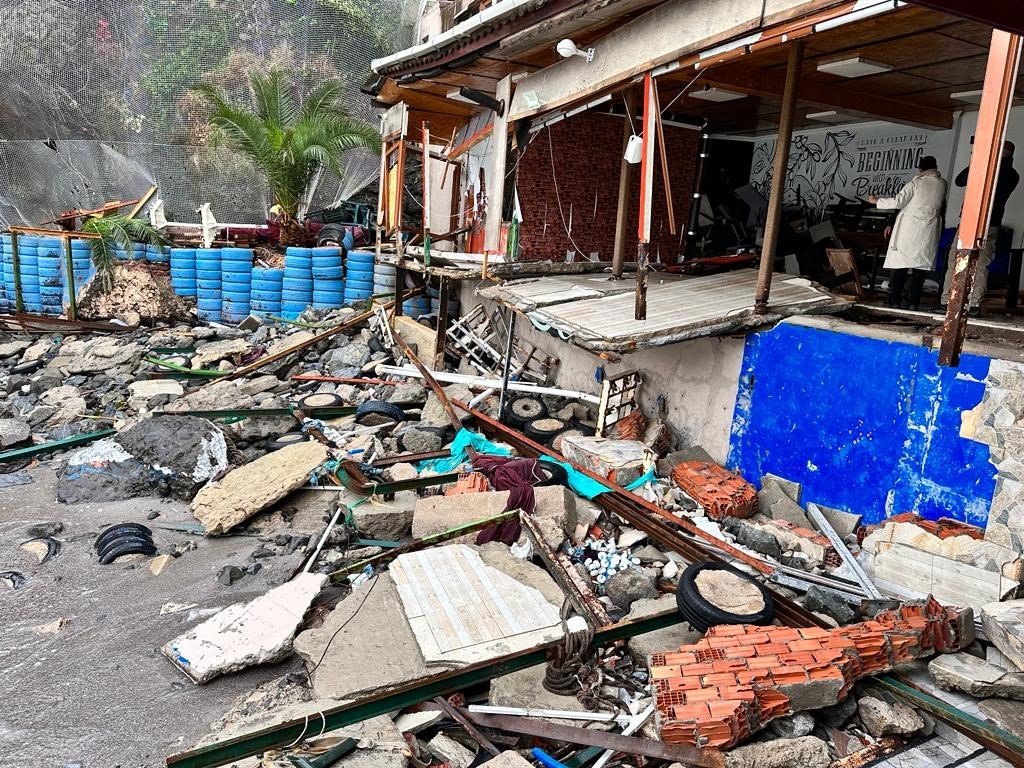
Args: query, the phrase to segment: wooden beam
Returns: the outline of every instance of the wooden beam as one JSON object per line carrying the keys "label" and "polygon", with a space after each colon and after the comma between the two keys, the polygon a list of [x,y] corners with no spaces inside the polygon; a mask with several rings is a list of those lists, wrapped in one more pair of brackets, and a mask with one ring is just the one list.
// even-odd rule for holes
{"label": "wooden beam", "polygon": [[787,168],[791,145],[804,48],[804,40],[798,39],[791,44],[783,99],[782,116],[775,153],[767,219],[761,253],[755,299],[755,314],[767,313],[772,276],[777,249],[779,231],[781,226]]}
{"label": "wooden beam", "polygon": [[[859,116],[881,118],[894,122],[930,129],[950,129],[953,125],[953,111],[917,105],[908,99],[893,98],[858,92],[839,86],[825,84],[804,78],[800,86],[800,101],[825,107],[836,108]],[[762,70],[752,66],[733,64],[709,68],[700,79],[703,83],[755,96],[779,98],[786,88],[786,73]]]}
{"label": "wooden beam", "polygon": [[1021,57],[1022,36],[994,29],[986,71],[959,230],[954,271],[940,348],[939,363],[944,366],[957,366],[965,337],[969,299],[978,267],[978,258],[988,236],[992,198],[999,174],[1003,145]]}
{"label": "wooden beam", "polygon": [[976,0],[910,0],[912,3],[976,21],[1015,33],[1024,34],[1024,17],[1021,13],[1019,0],[985,0],[981,3]]}
{"label": "wooden beam", "polygon": [[612,271],[613,277],[621,278],[624,270],[626,238],[629,227],[628,223],[633,164],[627,162],[624,157],[629,139],[633,134],[633,121],[636,111],[636,101],[634,88],[628,88],[623,92],[626,114],[623,127],[622,156],[621,160],[617,207],[617,212]]}
{"label": "wooden beam", "polygon": [[635,298],[635,320],[645,320],[647,312],[647,271],[651,230],[653,192],[654,148],[656,140],[656,124],[657,106],[655,90],[656,86],[651,72],[647,72],[644,77],[643,86],[643,137],[641,168],[641,183],[639,209],[637,266]]}
{"label": "wooden beam", "polygon": [[495,95],[496,100],[503,105],[499,113],[494,113],[492,135],[490,181],[490,194],[488,200],[485,223],[485,253],[497,251],[499,247],[503,210],[508,139],[509,108],[511,97],[511,77],[507,76],[498,83]]}

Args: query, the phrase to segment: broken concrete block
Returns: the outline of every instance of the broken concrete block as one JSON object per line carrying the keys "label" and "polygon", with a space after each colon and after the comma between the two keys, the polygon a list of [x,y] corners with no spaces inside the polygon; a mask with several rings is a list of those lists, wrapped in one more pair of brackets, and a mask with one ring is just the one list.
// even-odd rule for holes
{"label": "broken concrete block", "polygon": [[138,412],[147,411],[147,404],[151,398],[160,395],[168,395],[168,402],[182,396],[184,391],[180,383],[172,379],[145,379],[130,383],[128,387],[130,392],[128,403],[129,407]]}
{"label": "broken concrete block", "polygon": [[175,415],[146,419],[119,433],[113,438],[139,461],[151,467],[161,482],[175,497],[188,500],[208,481],[228,467],[227,442],[220,429],[207,420],[192,416],[179,416]]}
{"label": "broken concrete block", "polygon": [[802,485],[799,483],[767,472],[761,479],[762,488],[769,482],[775,483],[794,503],[801,504]]}
{"label": "broken concrete block", "polygon": [[172,555],[164,554],[153,558],[150,562],[149,569],[153,576],[159,576],[165,569],[169,563],[175,559]]}
{"label": "broken concrete block", "polygon": [[[649,666],[650,655],[657,653],[673,652],[682,646],[691,644],[702,638],[702,633],[692,629],[687,622],[680,620],[678,624],[631,637],[627,642],[627,646],[636,663],[645,667]],[[675,595],[664,595],[656,599],[645,598],[636,601],[631,605],[626,620],[638,620],[654,614],[666,611],[677,611]]]}
{"label": "broken concrete block", "polygon": [[989,603],[981,607],[981,622],[986,635],[996,648],[1016,667],[1016,671],[1024,671],[1024,600],[1013,600],[1009,601]]}
{"label": "broken concrete block", "polygon": [[687,461],[693,461],[712,462],[716,461],[700,446],[691,446],[671,453],[656,461],[656,469],[659,476],[667,478],[671,477],[672,471],[678,464]]}
{"label": "broken concrete block", "polygon": [[654,599],[658,598],[658,592],[650,578],[638,571],[631,569],[625,569],[610,576],[605,584],[605,594],[617,607],[623,610],[629,610],[633,603],[642,599]]}
{"label": "broken concrete block", "polygon": [[475,758],[475,754],[460,744],[441,732],[426,744],[428,751],[443,763],[447,763],[452,768],[469,768]]}
{"label": "broken concrete block", "polygon": [[911,735],[924,727],[924,721],[911,707],[900,701],[890,704],[878,698],[867,696],[858,700],[858,714],[868,733],[875,738],[891,735]]}
{"label": "broken concrete block", "polygon": [[251,379],[239,380],[236,384],[238,390],[249,396],[254,396],[261,393],[272,391],[281,386],[282,382],[275,376],[271,374],[264,374]]}
{"label": "broken concrete block", "polygon": [[447,716],[445,712],[438,710],[428,711],[405,713],[398,715],[394,722],[396,726],[403,734],[410,733],[415,734],[428,729],[443,721]]}
{"label": "broken concrete block", "polygon": [[141,463],[112,438],[104,438],[67,455],[58,470],[56,497],[59,502],[72,504],[87,501],[112,501],[153,494],[157,492],[149,466]]}
{"label": "broken concrete block", "polygon": [[[725,768],[825,768],[832,762],[827,742],[811,735],[794,739],[779,739],[742,746],[725,753]],[[680,765],[675,763],[671,768]]]}
{"label": "broken concrete block", "polygon": [[515,750],[509,749],[481,764],[478,768],[532,768],[532,764]]}
{"label": "broken concrete block", "polygon": [[398,592],[390,575],[384,573],[357,587],[329,613],[321,626],[299,633],[292,646],[306,663],[315,695],[320,698],[353,699],[370,692],[381,693],[432,674],[428,669],[404,613]]}
{"label": "broken concrete block", "polygon": [[815,721],[812,715],[805,712],[798,712],[790,716],[774,720],[769,724],[768,729],[775,737],[782,739],[789,739],[798,738],[810,735],[815,726]]}
{"label": "broken concrete block", "polygon": [[1007,731],[1018,739],[1024,739],[1024,709],[1016,702],[998,698],[991,698],[980,701],[979,707],[989,720],[999,727]]}
{"label": "broken concrete block", "polygon": [[562,453],[568,461],[580,466],[601,477],[605,477],[617,485],[624,486],[644,475],[647,462],[653,461],[653,455],[648,446],[639,441],[617,440],[579,435],[567,435],[562,442]]}
{"label": "broken concrete block", "polygon": [[306,483],[311,473],[329,457],[326,447],[318,442],[308,441],[285,447],[230,472],[225,477],[202,488],[193,500],[191,509],[194,515],[204,526],[208,534],[213,535],[224,533],[279,500]]}
{"label": "broken concrete block", "polygon": [[[445,531],[451,528],[498,515],[505,511],[510,493],[506,491],[491,491],[479,493],[463,494],[452,496],[432,496],[416,501],[412,524],[412,535],[417,538]],[[576,513],[575,496],[564,486],[535,487],[535,516],[553,518],[567,532],[574,530],[576,525]],[[477,534],[473,533],[460,540],[465,541],[474,541]]]}
{"label": "broken concrete block", "polygon": [[845,539],[856,531],[860,524],[862,516],[846,512],[836,509],[820,505],[816,505],[826,520],[841,538]]}
{"label": "broken concrete block", "polygon": [[231,356],[244,355],[251,351],[252,347],[250,343],[244,339],[238,338],[209,342],[199,347],[191,359],[191,368],[200,369],[211,363],[216,363]]}
{"label": "broken concrete block", "polygon": [[803,509],[790,496],[777,481],[766,479],[762,488],[758,493],[758,511],[772,519],[788,521],[799,527],[809,529],[813,528]]}
{"label": "broken concrete block", "polygon": [[392,501],[379,502],[373,499],[352,508],[351,512],[353,523],[360,534],[370,539],[397,540],[407,535],[413,522],[414,510],[419,499],[414,491],[398,492]]}
{"label": "broken concrete block", "polygon": [[940,655],[929,663],[928,670],[938,686],[943,689],[960,691],[976,697],[994,697],[1015,699],[1024,701],[1024,674],[1008,671],[970,654],[962,653]]}
{"label": "broken concrete block", "polygon": [[546,669],[545,665],[541,664],[494,678],[490,680],[488,704],[495,706],[544,709],[559,711],[586,712],[586,707],[574,696],[559,695],[548,691],[543,685]]}
{"label": "broken concrete block", "polygon": [[0,420],[0,448],[7,448],[29,439],[31,436],[31,428],[28,423],[19,419],[8,418],[4,418]]}
{"label": "broken concrete block", "polygon": [[[452,426],[448,413],[444,408],[434,392],[429,392],[424,406],[421,413],[420,422],[421,426],[448,428]],[[445,393],[449,400],[457,400],[467,403],[473,398],[473,394],[465,385],[455,384],[444,387]],[[464,417],[461,411],[455,410],[460,417]]]}
{"label": "broken concrete block", "polygon": [[161,651],[196,683],[204,683],[220,675],[255,665],[278,660],[290,652],[295,631],[309,606],[327,580],[324,574],[301,573],[290,581],[247,603],[238,603],[229,607],[165,645]]}
{"label": "broken concrete block", "polygon": [[803,602],[804,607],[813,612],[822,613],[832,618],[840,625],[851,623],[859,618],[857,612],[845,601],[835,593],[829,590],[813,585],[808,589]]}

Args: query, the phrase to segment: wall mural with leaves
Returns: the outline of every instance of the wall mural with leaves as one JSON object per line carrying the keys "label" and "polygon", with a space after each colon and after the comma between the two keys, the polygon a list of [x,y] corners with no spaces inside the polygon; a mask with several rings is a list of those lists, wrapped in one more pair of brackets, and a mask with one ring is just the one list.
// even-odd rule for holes
{"label": "wall mural with leaves", "polygon": [[[912,131],[893,125],[869,125],[801,133],[794,136],[787,168],[785,199],[786,204],[805,204],[814,214],[821,215],[826,207],[840,201],[840,195],[849,198],[865,198],[872,194],[882,197],[895,195],[916,172],[916,165],[922,155],[935,155],[942,170],[949,164],[952,147],[950,132]],[[767,198],[771,188],[777,137],[757,141],[754,148],[751,171],[751,185]]]}

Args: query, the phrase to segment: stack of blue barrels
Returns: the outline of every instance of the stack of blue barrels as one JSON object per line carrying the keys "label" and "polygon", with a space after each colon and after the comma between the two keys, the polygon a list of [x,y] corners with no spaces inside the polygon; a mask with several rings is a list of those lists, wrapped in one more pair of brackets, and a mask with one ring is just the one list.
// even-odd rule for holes
{"label": "stack of blue barrels", "polygon": [[28,236],[21,236],[18,240],[19,264],[19,273],[22,291],[23,304],[25,311],[39,313],[43,311],[38,270],[38,250],[39,238]]}
{"label": "stack of blue barrels", "polygon": [[342,249],[338,247],[320,247],[312,249],[313,307],[319,309],[329,309],[341,307],[344,297],[345,284],[343,278]]}
{"label": "stack of blue barrels", "polygon": [[281,316],[286,319],[294,319],[309,306],[313,298],[312,249],[295,247],[290,247],[286,249],[282,296]]}
{"label": "stack of blue barrels", "polygon": [[344,299],[344,304],[351,304],[368,299],[373,295],[374,271],[374,253],[369,251],[349,251],[346,264],[347,278],[345,282]]}
{"label": "stack of blue barrels", "polygon": [[250,310],[252,314],[260,317],[270,315],[279,316],[282,311],[282,301],[284,269],[253,267],[252,272]]}
{"label": "stack of blue barrels", "polygon": [[91,240],[76,238],[71,240],[73,281],[75,291],[80,291],[90,278],[96,272],[92,261]]}
{"label": "stack of blue barrels", "polygon": [[11,234],[0,235],[0,266],[2,266],[2,282],[0,282],[0,306],[13,311],[15,307],[15,294],[13,260],[11,248]]}
{"label": "stack of blue barrels", "polygon": [[252,283],[252,265],[253,249],[226,247],[221,249],[222,311],[223,322],[232,323],[240,323],[249,315]]}
{"label": "stack of blue barrels", "polygon": [[157,245],[147,244],[144,251],[146,260],[151,263],[160,264],[170,264],[170,254],[168,248]]}
{"label": "stack of blue barrels", "polygon": [[170,248],[169,252],[171,285],[175,294],[183,296],[197,297],[197,281],[196,248]]}
{"label": "stack of blue barrels", "polygon": [[430,299],[427,295],[422,294],[403,301],[403,313],[413,319],[417,319],[424,315],[429,315],[431,310]]}
{"label": "stack of blue barrels", "polygon": [[61,314],[63,310],[63,301],[65,293],[64,282],[63,251],[62,242],[59,238],[39,237],[37,245],[37,271],[39,282],[40,301],[43,314],[56,316]]}
{"label": "stack of blue barrels", "polygon": [[220,321],[222,309],[221,272],[221,249],[205,248],[197,248],[195,252],[197,299],[197,313],[199,318],[206,321]]}

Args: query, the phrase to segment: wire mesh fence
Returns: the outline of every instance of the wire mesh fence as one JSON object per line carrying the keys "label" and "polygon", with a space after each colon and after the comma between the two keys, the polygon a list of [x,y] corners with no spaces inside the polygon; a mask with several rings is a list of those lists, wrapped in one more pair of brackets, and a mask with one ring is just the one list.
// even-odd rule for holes
{"label": "wire mesh fence", "polygon": [[[371,60],[410,44],[417,5],[403,0],[101,0],[88,4],[66,0],[0,0],[0,226],[38,224],[70,208],[97,207],[107,201],[133,199],[156,183],[170,218],[194,222],[199,205],[209,202],[218,221],[261,222],[270,205],[267,187],[250,163],[230,151],[207,147],[207,105],[191,88],[202,82],[210,82],[240,100],[248,98],[248,73],[277,67],[294,72],[306,91],[328,76],[345,80],[350,114],[374,124],[377,119],[368,97],[358,92]],[[312,207],[322,207],[347,198],[376,176],[379,161],[368,151],[358,150],[347,154],[342,175],[324,174]]]}

